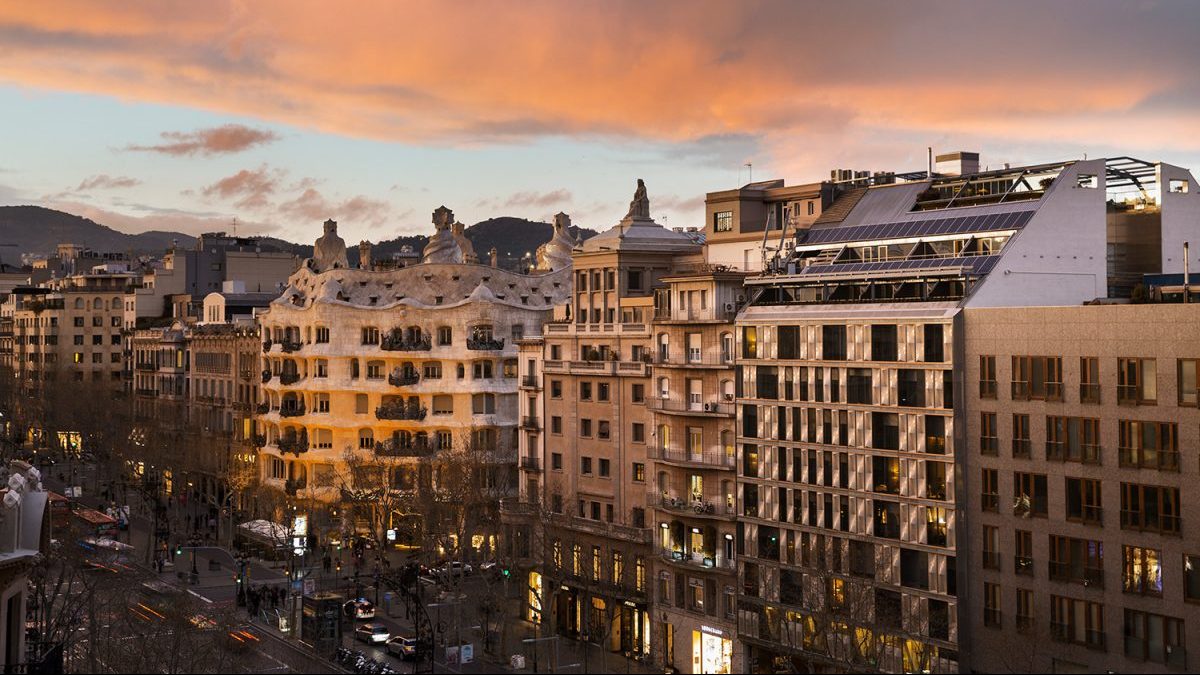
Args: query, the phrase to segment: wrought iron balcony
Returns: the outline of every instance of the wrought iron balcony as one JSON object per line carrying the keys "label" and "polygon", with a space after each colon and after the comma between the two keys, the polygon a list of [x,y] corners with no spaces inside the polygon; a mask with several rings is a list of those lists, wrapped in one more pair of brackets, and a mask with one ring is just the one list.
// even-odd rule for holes
{"label": "wrought iron balcony", "polygon": [[527,429],[536,430],[540,429],[540,425],[537,416],[523,416],[520,427]]}
{"label": "wrought iron balcony", "polygon": [[430,334],[425,334],[418,336],[406,336],[398,329],[393,329],[392,331],[382,336],[380,343],[380,348],[385,351],[430,351],[432,347],[432,342]]}
{"label": "wrought iron balcony", "polygon": [[383,457],[420,457],[429,455],[433,450],[432,446],[427,440],[419,439],[413,441],[406,445],[398,442],[394,439],[389,439],[385,441],[377,441],[374,446],[375,455]]}
{"label": "wrought iron balcony", "polygon": [[424,420],[427,414],[427,408],[405,403],[386,403],[376,408],[376,418],[382,420],[413,420],[417,421]]}
{"label": "wrought iron balcony", "polygon": [[273,345],[273,343],[269,338],[263,342],[262,348],[264,353],[266,353],[270,351]]}
{"label": "wrought iron balcony", "polygon": [[260,415],[268,414],[271,410],[270,404],[265,402],[256,405],[255,412]]}
{"label": "wrought iron balcony", "polygon": [[309,442],[306,434],[302,434],[296,437],[283,437],[277,440],[277,445],[281,453],[292,453],[298,455],[309,450]]}
{"label": "wrought iron balcony", "polygon": [[470,337],[467,341],[467,348],[471,350],[502,350],[504,347],[504,338]]}
{"label": "wrought iron balcony", "polygon": [[262,383],[269,383],[273,377],[272,372],[268,369],[264,369],[261,376],[262,378]]}
{"label": "wrought iron balcony", "polygon": [[298,372],[284,372],[279,374],[279,380],[280,384],[285,386],[297,383],[302,378]]}
{"label": "wrought iron balcony", "polygon": [[394,386],[410,386],[418,384],[420,380],[420,375],[415,372],[393,372],[389,374],[387,379],[389,383]]}
{"label": "wrought iron balcony", "polygon": [[300,405],[285,405],[280,408],[279,413],[281,417],[295,417],[305,415],[305,407],[303,403],[298,404]]}
{"label": "wrought iron balcony", "polygon": [[297,340],[284,339],[280,343],[283,353],[293,353],[300,350],[303,346],[301,342]]}
{"label": "wrought iron balcony", "polygon": [[285,482],[284,489],[286,494],[290,496],[295,496],[299,490],[304,490],[307,486],[307,479],[289,479]]}
{"label": "wrought iron balcony", "polygon": [[520,459],[520,467],[525,470],[538,471],[540,470],[540,458],[536,456],[522,456]]}

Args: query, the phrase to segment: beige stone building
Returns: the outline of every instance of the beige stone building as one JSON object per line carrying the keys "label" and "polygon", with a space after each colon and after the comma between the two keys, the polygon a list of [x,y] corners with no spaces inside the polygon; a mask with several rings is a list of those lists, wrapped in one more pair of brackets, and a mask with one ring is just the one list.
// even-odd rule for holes
{"label": "beige stone building", "polygon": [[444,450],[469,446],[493,449],[505,462],[497,473],[515,476],[518,415],[518,340],[540,333],[554,306],[570,298],[571,270],[556,269],[525,275],[490,266],[463,262],[463,253],[452,231],[453,213],[443,206],[434,213],[435,230],[421,264],[391,269],[346,268],[344,245],[330,220],[312,258],[288,279],[287,288],[261,316],[263,351],[262,398],[257,421],[267,443],[260,456],[262,477],[267,484],[304,496],[332,498],[337,492],[328,492],[346,452],[357,453],[392,464],[391,483],[399,490],[414,490],[420,465]]}
{"label": "beige stone building", "polygon": [[971,669],[992,672],[1152,672],[1196,670],[1198,656],[1187,651],[1200,640],[1200,500],[1187,489],[1200,471],[1200,411],[1197,407],[1197,369],[1200,364],[1200,305],[1158,304],[967,310],[964,315],[966,420],[965,489],[958,497],[973,525],[965,566],[974,608],[968,619],[972,642],[967,652]]}

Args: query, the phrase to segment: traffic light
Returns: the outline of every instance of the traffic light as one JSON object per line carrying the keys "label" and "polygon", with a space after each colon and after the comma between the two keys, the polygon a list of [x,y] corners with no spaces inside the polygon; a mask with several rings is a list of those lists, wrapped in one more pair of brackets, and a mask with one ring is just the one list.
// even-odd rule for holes
{"label": "traffic light", "polygon": [[511,570],[506,567],[502,569],[502,575],[506,578],[511,576]]}
{"label": "traffic light", "polygon": [[181,544],[177,544],[176,549],[176,553],[177,557],[182,555],[182,546]]}

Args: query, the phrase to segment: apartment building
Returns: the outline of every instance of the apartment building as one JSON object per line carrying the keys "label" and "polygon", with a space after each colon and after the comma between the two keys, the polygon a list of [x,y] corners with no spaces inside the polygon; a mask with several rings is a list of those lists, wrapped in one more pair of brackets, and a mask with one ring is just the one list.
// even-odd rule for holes
{"label": "apartment building", "polygon": [[979,593],[975,609],[966,618],[973,636],[969,667],[979,671],[1046,672],[1153,672],[1195,670],[1198,656],[1186,648],[1200,641],[1200,546],[1196,545],[1200,506],[1186,488],[1200,471],[1200,411],[1197,406],[1197,365],[1200,361],[1200,307],[1191,303],[1037,308],[967,309],[964,314],[967,410],[966,492],[958,496],[975,529],[964,563],[975,573],[971,591]]}
{"label": "apartment building", "polygon": [[122,317],[124,292],[137,281],[137,275],[120,269],[97,269],[90,272],[52,280],[44,287],[18,287],[8,296],[1,311],[6,319],[11,318],[12,336],[11,353],[3,356],[19,379],[31,381],[54,377],[94,381],[120,380],[123,367]]}
{"label": "apartment building", "polygon": [[737,632],[736,480],[734,334],[734,316],[745,300],[742,273],[724,270],[705,263],[690,267],[678,263],[672,275],[660,278],[660,288],[656,288],[652,331],[650,416],[651,442],[647,459],[647,471],[654,488],[646,496],[653,530],[653,615],[657,622],[656,651],[662,663],[682,673],[717,673],[744,672],[744,653],[735,643]]}
{"label": "apartment building", "polygon": [[791,245],[797,231],[811,225],[831,203],[835,191],[830,183],[822,182],[788,186],[782,178],[750,183],[735,189],[707,193],[705,200],[705,257],[710,264],[744,272],[761,272],[767,262],[785,247]]}
{"label": "apartment building", "polygon": [[[999,493],[992,485],[973,490],[978,471],[971,472],[978,439],[997,435],[964,394],[962,375],[979,366],[965,349],[977,333],[963,311],[993,307],[1066,307],[1043,318],[1050,326],[1069,321],[1081,303],[1132,296],[1142,275],[1183,272],[1184,241],[1195,238],[1200,202],[1188,188],[1195,181],[1185,169],[1123,157],[980,171],[975,153],[958,153],[939,160],[939,173],[888,174],[836,192],[826,212],[797,234],[793,253],[747,285],[751,305],[738,315],[739,503],[741,511],[739,629],[751,668],[867,668],[891,671],[953,671],[969,665],[989,632],[975,632],[976,614],[992,616],[1017,588],[976,571],[978,535],[969,499]],[[1063,599],[1052,622],[1061,625],[1066,612],[1096,611]]]}
{"label": "apartment building", "polygon": [[[388,269],[347,268],[344,243],[330,220],[310,259],[288,279],[287,287],[260,317],[263,342],[262,397],[256,418],[266,443],[260,455],[263,481],[284,491],[317,498],[333,498],[332,482],[348,451],[394,464],[390,478],[397,489],[416,489],[420,468],[436,461],[437,452],[470,447],[485,448],[501,463],[494,472],[509,484],[495,489],[515,491],[518,412],[517,342],[527,335],[539,335],[554,306],[570,298],[571,272],[567,268],[522,275],[492,266],[467,263],[452,231],[453,213],[443,206],[433,213],[435,228],[420,264]],[[481,546],[492,547],[491,532]]]}

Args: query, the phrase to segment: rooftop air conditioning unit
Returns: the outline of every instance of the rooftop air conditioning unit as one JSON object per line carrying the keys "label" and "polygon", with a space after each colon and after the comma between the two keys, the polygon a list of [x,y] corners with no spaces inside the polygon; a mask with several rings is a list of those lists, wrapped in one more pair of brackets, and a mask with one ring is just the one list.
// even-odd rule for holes
{"label": "rooftop air conditioning unit", "polygon": [[724,306],[726,312],[731,312],[736,310],[737,306],[734,302],[727,302]]}

